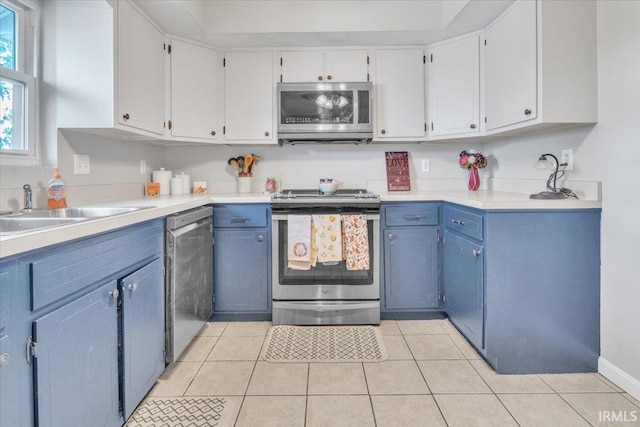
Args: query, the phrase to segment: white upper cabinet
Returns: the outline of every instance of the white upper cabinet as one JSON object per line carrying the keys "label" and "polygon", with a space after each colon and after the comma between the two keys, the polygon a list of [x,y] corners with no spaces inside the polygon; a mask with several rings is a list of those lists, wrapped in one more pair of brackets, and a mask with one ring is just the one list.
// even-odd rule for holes
{"label": "white upper cabinet", "polygon": [[427,53],[428,64],[429,134],[430,139],[436,137],[477,135],[480,130],[480,72],[479,49],[479,35],[474,35],[446,42],[430,47]]}
{"label": "white upper cabinet", "polygon": [[80,2],[56,2],[55,49],[56,53],[57,126],[63,128],[114,130],[120,134],[160,138],[164,135],[165,67],[164,35],[146,16],[128,1],[120,0],[112,4],[104,1]]}
{"label": "white upper cabinet", "polygon": [[225,52],[224,67],[224,134],[225,140],[235,143],[277,143],[274,131],[274,93],[275,81],[273,77],[273,53],[264,51],[256,52],[234,52]]}
{"label": "white upper cabinet", "polygon": [[160,135],[164,133],[164,87],[165,83],[164,68],[165,59],[164,54],[164,36],[149,19],[144,16],[127,1],[118,1],[117,57],[118,69],[117,75],[118,85],[118,122],[123,125],[152,132]]}
{"label": "white upper cabinet", "polygon": [[287,51],[281,52],[281,69],[280,82],[316,82],[320,81],[343,82],[368,82],[368,55],[366,50],[338,50],[336,51]]}
{"label": "white upper cabinet", "polygon": [[486,83],[485,102],[486,130],[491,130],[537,118],[537,84],[536,1],[518,1],[489,27],[485,34],[485,59]]}
{"label": "white upper cabinet", "polygon": [[426,133],[425,104],[425,62],[423,50],[419,49],[393,50],[379,50],[375,52],[375,69],[372,80],[374,84],[376,111],[375,131],[374,140],[424,140]]}
{"label": "white upper cabinet", "polygon": [[217,51],[209,47],[180,40],[171,39],[170,66],[171,73],[170,84],[170,112],[168,120],[168,128],[170,136],[177,139],[200,141],[204,142],[215,141],[220,133],[218,118],[218,74],[219,64]]}
{"label": "white upper cabinet", "polygon": [[485,57],[485,129],[487,134],[510,132],[541,130],[597,122],[597,75],[596,2],[578,1],[540,1],[518,0],[486,30],[482,47]]}

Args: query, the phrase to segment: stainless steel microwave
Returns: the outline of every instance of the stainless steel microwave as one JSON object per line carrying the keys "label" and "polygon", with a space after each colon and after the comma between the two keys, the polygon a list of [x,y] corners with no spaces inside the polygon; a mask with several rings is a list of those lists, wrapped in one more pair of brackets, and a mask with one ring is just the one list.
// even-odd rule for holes
{"label": "stainless steel microwave", "polygon": [[371,82],[334,82],[330,83],[277,83],[278,105],[278,123],[277,127],[278,139],[285,143],[353,143],[370,142],[373,137],[372,110],[373,96],[373,86]]}

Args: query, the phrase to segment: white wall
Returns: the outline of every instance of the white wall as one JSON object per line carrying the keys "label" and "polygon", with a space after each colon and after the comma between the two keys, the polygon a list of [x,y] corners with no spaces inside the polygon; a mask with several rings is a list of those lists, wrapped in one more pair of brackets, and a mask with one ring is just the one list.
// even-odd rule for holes
{"label": "white wall", "polygon": [[569,177],[576,180],[597,180],[603,183],[601,301],[601,352],[600,371],[640,400],[640,281],[636,269],[640,262],[640,251],[637,244],[640,240],[640,229],[638,222],[640,207],[640,192],[638,188],[638,176],[640,153],[640,142],[637,117],[640,109],[640,1],[598,1],[598,125],[496,142],[487,144],[486,149],[497,161],[499,166],[492,171],[497,178],[544,177],[549,172],[535,169],[535,162],[540,153],[551,152],[559,156],[562,148],[573,148],[576,168]]}

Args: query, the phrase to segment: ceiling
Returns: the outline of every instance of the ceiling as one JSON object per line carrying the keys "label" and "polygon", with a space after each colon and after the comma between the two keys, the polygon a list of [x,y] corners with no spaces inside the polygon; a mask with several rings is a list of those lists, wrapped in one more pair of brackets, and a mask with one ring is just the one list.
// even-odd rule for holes
{"label": "ceiling", "polygon": [[514,0],[266,0],[133,0],[136,4],[156,22],[167,34],[189,38],[222,47],[302,47],[426,45],[463,34],[483,29],[505,10]]}

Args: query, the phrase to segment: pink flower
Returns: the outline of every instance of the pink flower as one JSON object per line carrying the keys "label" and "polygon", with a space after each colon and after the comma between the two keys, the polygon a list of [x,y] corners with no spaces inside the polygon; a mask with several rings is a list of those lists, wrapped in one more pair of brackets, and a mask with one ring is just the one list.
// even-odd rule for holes
{"label": "pink flower", "polygon": [[466,155],[461,156],[459,160],[460,167],[461,166],[465,167],[468,161],[468,158],[469,156],[465,154]]}

